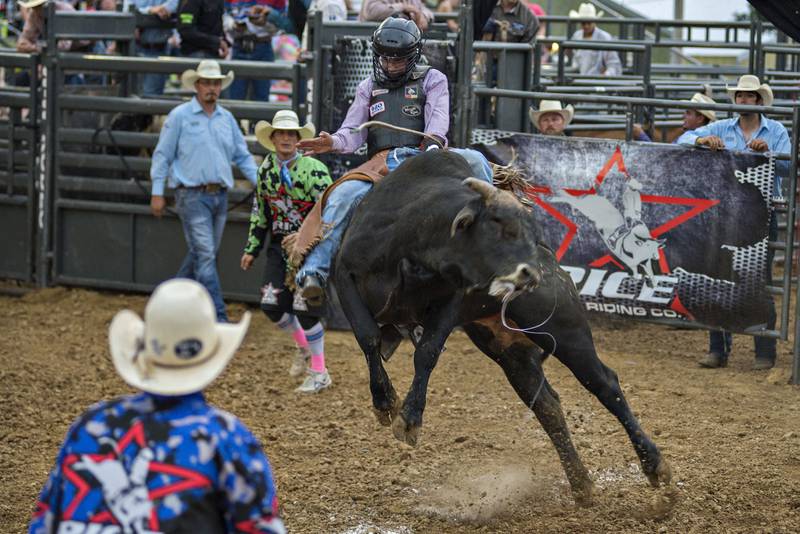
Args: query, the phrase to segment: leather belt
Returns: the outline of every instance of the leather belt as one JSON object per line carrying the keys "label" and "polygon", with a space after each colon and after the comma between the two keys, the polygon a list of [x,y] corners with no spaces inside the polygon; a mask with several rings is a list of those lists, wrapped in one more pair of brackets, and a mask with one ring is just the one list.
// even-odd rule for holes
{"label": "leather belt", "polygon": [[273,36],[261,36],[257,37],[253,35],[247,35],[242,37],[234,39],[234,45],[238,47],[249,41],[249,42],[256,43],[260,44],[261,43],[271,42]]}
{"label": "leather belt", "polygon": [[228,189],[222,184],[218,183],[210,183],[197,186],[186,186],[182,185],[178,187],[189,190],[198,190],[210,194],[216,194],[220,192],[224,192]]}

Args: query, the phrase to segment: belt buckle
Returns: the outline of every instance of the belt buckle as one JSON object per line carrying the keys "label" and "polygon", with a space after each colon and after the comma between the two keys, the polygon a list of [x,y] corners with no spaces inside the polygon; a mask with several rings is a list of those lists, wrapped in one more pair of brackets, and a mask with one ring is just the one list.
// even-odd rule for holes
{"label": "belt buckle", "polygon": [[216,183],[212,183],[214,184],[208,184],[204,185],[206,193],[213,194],[219,193],[221,189],[221,185]]}

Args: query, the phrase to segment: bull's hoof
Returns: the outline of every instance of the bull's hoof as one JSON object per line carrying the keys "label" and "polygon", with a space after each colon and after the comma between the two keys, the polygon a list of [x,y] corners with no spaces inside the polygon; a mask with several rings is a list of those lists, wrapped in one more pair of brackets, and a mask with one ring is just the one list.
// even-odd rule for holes
{"label": "bull's hoof", "polygon": [[670,465],[662,457],[657,468],[652,472],[647,474],[650,485],[656,488],[662,485],[665,486],[669,485],[672,479],[672,473]]}
{"label": "bull's hoof", "polygon": [[402,414],[398,414],[394,419],[392,423],[392,428],[394,436],[399,440],[413,447],[417,445],[421,428],[420,426],[412,425],[407,423]]}
{"label": "bull's hoof", "polygon": [[373,412],[378,422],[383,426],[390,426],[399,413],[401,406],[399,401],[396,396],[397,395],[392,394],[390,407],[388,409],[384,408],[379,408],[373,405]]}
{"label": "bull's hoof", "polygon": [[583,487],[577,489],[573,489],[573,497],[578,507],[591,507],[593,504],[593,495],[594,485],[590,482]]}
{"label": "bull's hoof", "polygon": [[383,426],[389,426],[392,424],[392,420],[395,415],[392,411],[380,410],[374,407],[372,409],[375,416],[378,422]]}

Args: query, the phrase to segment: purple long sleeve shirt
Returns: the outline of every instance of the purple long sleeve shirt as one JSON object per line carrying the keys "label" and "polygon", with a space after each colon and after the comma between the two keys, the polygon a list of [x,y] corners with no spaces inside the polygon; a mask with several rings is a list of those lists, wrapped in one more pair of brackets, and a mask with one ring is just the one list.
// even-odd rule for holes
{"label": "purple long sleeve shirt", "polygon": [[[354,131],[350,130],[369,120],[369,106],[373,85],[372,75],[358,85],[355,97],[341,126],[333,135],[333,151],[341,153],[351,153],[358,149],[366,141],[368,130]],[[447,135],[449,128],[449,90],[446,76],[441,72],[431,68],[427,73],[422,84],[426,95],[426,101],[424,113],[425,121],[425,133],[436,136],[446,143]]]}

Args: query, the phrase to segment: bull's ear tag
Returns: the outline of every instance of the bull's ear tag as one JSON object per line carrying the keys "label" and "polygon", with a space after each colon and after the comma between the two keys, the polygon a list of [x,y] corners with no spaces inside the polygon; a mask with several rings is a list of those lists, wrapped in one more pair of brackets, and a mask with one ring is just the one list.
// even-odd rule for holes
{"label": "bull's ear tag", "polygon": [[469,205],[467,205],[457,214],[452,223],[450,232],[451,238],[455,236],[456,232],[466,230],[475,220],[476,213],[473,207]]}

